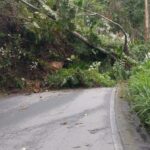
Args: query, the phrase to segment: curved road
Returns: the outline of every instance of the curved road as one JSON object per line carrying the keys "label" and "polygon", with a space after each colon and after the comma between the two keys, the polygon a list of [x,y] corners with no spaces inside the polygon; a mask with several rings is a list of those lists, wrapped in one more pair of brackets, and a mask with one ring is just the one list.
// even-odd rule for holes
{"label": "curved road", "polygon": [[71,90],[52,92],[47,92],[38,94],[13,96],[5,98],[1,98],[0,103],[0,150],[123,150],[117,134],[117,129],[115,124],[114,103],[114,89],[108,88],[97,88],[95,89],[89,89]]}

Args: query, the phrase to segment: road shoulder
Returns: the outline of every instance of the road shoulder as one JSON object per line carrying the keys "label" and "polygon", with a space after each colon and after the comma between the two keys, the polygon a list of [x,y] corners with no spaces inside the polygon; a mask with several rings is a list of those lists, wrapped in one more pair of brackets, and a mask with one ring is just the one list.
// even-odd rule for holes
{"label": "road shoulder", "polygon": [[138,117],[132,112],[128,102],[126,101],[128,100],[123,99],[121,95],[120,94],[120,90],[118,87],[116,92],[115,99],[115,107],[116,121],[118,129],[121,139],[124,149],[125,150],[150,150],[150,138],[146,131],[142,126],[140,122]]}

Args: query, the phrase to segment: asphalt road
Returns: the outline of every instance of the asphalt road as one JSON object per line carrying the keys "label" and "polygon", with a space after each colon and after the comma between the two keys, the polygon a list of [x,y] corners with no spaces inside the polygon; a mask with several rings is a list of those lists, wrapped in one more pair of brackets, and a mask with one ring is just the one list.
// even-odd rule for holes
{"label": "asphalt road", "polygon": [[47,92],[38,94],[26,95],[16,95],[0,99],[0,150],[123,150],[119,140],[115,123],[114,104],[114,89],[108,88],[97,88],[95,89],[89,89],[71,90],[52,92]]}

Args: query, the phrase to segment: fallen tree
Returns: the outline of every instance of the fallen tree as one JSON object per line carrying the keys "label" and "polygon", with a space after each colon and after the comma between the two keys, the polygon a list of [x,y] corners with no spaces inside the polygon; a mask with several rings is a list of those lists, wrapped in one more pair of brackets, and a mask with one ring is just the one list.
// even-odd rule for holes
{"label": "fallen tree", "polygon": [[[116,57],[117,57],[115,53],[111,52],[108,51],[101,47],[97,47],[93,45],[93,44],[89,42],[89,40],[78,32],[74,31],[67,30],[69,31],[67,32],[69,32],[75,37],[79,39],[84,43],[90,47],[94,49],[98,50],[102,53],[106,55],[108,55],[114,59],[116,59]],[[49,6],[47,10],[49,15],[48,15],[51,19],[56,20],[58,20],[60,16],[54,11],[53,11]],[[43,1],[39,0],[38,1],[44,8],[45,4]]]}
{"label": "fallen tree", "polygon": [[[106,50],[106,49],[99,47],[96,46],[90,42],[89,41],[89,40],[78,32],[74,31],[67,30],[67,32],[70,32],[73,36],[77,38],[87,45],[92,48],[100,51],[101,53],[107,55],[105,56],[110,56],[111,58],[116,59],[118,56],[114,52]],[[123,33],[125,37],[124,47],[123,52],[127,55],[129,54],[128,47],[128,43],[127,34],[121,25],[100,14],[86,10],[86,12],[92,13],[92,15],[100,17],[112,23],[118,27],[120,28],[120,29]],[[46,9],[45,10],[45,13],[48,17],[54,21],[58,20],[59,18],[60,20],[60,16],[56,13],[58,12],[56,12],[46,5],[43,1],[39,0],[38,1],[40,5],[41,3],[42,8]],[[38,8],[35,6],[31,4],[25,0],[20,0],[21,2],[25,4],[34,11],[40,11],[40,8]]]}

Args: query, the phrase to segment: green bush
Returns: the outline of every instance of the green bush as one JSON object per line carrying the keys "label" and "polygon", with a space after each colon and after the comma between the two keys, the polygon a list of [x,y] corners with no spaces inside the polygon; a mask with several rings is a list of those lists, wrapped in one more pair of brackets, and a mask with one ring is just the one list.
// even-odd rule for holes
{"label": "green bush", "polygon": [[71,68],[69,69],[63,69],[54,74],[50,75],[46,78],[46,84],[51,88],[55,88],[66,87],[70,88],[77,87],[90,87],[107,86],[113,86],[114,84],[114,80],[113,82],[107,74],[101,74],[96,70],[82,70],[78,68],[75,69]]}
{"label": "green bush", "polygon": [[144,124],[149,126],[150,128],[150,61],[148,61],[142,65],[139,66],[135,69],[133,71],[129,81],[128,90],[129,98],[130,98],[133,105],[133,108],[137,113],[141,119]]}
{"label": "green bush", "polygon": [[124,80],[128,79],[130,75],[130,71],[126,68],[126,64],[124,63],[127,63],[123,60],[118,60],[120,61],[116,61],[113,66],[111,73],[110,73],[112,78],[114,78],[116,80]]}
{"label": "green bush", "polygon": [[88,70],[86,71],[85,72],[86,76],[85,76],[87,79],[87,86],[92,87],[97,86],[101,86],[104,87],[102,86],[107,87],[112,86],[116,83],[112,80],[111,79],[109,75],[105,73],[106,74],[101,74],[95,70]]}
{"label": "green bush", "polygon": [[4,90],[5,89],[9,90],[18,89],[23,89],[25,86],[25,80],[20,78],[9,75],[1,76],[0,74],[0,88],[1,86],[0,90]]}
{"label": "green bush", "polygon": [[137,43],[139,44],[136,43],[131,45],[130,48],[130,52],[135,60],[141,61],[141,62],[145,59],[146,55],[150,52],[150,43],[149,42],[147,43]]}

